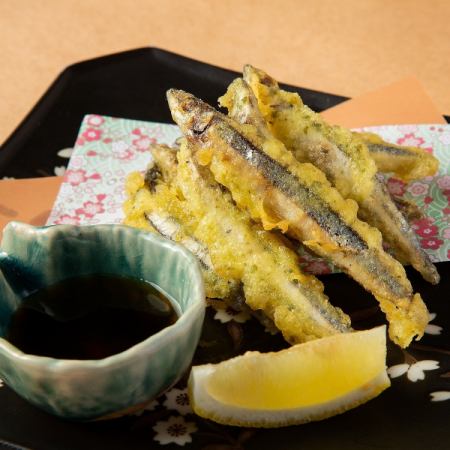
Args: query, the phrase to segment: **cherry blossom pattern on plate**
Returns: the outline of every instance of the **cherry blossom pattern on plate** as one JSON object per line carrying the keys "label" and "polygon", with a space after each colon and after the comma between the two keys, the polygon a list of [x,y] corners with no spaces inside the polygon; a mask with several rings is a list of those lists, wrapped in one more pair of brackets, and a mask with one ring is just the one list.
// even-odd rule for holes
{"label": "cherry blossom pattern on plate", "polygon": [[244,323],[250,319],[249,313],[245,311],[238,312],[231,308],[228,307],[223,309],[216,309],[216,313],[213,318],[223,323],[226,323],[232,320],[239,323]]}
{"label": "cherry blossom pattern on plate", "polygon": [[420,360],[422,361],[417,361],[410,364],[406,362],[404,363],[395,365],[388,368],[387,372],[390,378],[396,378],[401,376],[405,374],[410,381],[415,382],[425,379],[425,372],[435,370],[439,368],[439,362],[434,360]]}
{"label": "cherry blossom pattern on plate", "polygon": [[176,411],[183,416],[187,414],[192,414],[193,412],[190,403],[187,388],[182,389],[172,388],[171,390],[165,393],[166,399],[163,404],[167,409]]}
{"label": "cherry blossom pattern on plate", "polygon": [[450,391],[436,391],[430,393],[431,399],[429,399],[433,402],[438,402],[443,401],[450,400]]}
{"label": "cherry blossom pattern on plate", "polygon": [[66,158],[68,159],[72,156],[73,152],[73,148],[69,147],[70,148],[65,148],[58,151],[57,154],[58,156],[62,158]]}
{"label": "cherry blossom pattern on plate", "polygon": [[55,166],[54,169],[54,175],[57,176],[64,176],[64,175],[66,171],[66,167],[64,166]]}
{"label": "cherry blossom pattern on plate", "polygon": [[443,328],[441,326],[434,324],[429,323],[432,322],[436,317],[436,313],[429,313],[429,322],[424,332],[427,334],[434,335],[440,335],[442,331]]}
{"label": "cherry blossom pattern on plate", "polygon": [[197,431],[197,425],[193,422],[187,421],[181,416],[171,416],[165,421],[158,421],[153,427],[153,429],[156,433],[154,440],[159,442],[161,445],[165,445],[173,443],[178,445],[183,446],[187,443],[191,443],[193,439],[191,435]]}

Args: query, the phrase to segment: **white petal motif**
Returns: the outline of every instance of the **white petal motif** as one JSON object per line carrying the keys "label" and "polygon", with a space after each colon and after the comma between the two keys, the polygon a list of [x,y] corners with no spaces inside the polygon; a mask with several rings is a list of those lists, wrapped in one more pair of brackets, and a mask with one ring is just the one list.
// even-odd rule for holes
{"label": "white petal motif", "polygon": [[434,360],[423,360],[415,363],[411,365],[408,371],[407,376],[410,381],[415,382],[419,380],[423,380],[425,377],[424,371],[428,370],[434,370],[439,368],[439,362]]}
{"label": "white petal motif", "polygon": [[73,148],[65,148],[57,152],[57,155],[62,158],[70,158],[73,152]]}
{"label": "white petal motif", "polygon": [[63,166],[55,166],[54,169],[54,174],[57,176],[63,176],[65,174],[66,168]]}
{"label": "white petal motif", "polygon": [[193,442],[192,441],[191,433],[197,432],[197,426],[192,422],[186,422],[182,416],[170,416],[167,421],[158,421],[153,429],[156,433],[154,440],[158,441],[162,446],[170,443],[174,443],[178,445],[183,446],[187,443]]}
{"label": "white petal motif", "polygon": [[[424,332],[427,334],[434,335],[440,335],[443,328],[440,326],[433,324],[429,323],[426,328]],[[429,322],[433,321],[436,318],[437,314],[435,313],[429,313]]]}
{"label": "white petal motif", "polygon": [[235,322],[243,323],[250,319],[250,315],[246,312],[241,312],[237,313],[234,312],[230,309],[224,310],[226,309],[220,309],[216,311],[214,318],[214,319],[218,320],[222,323],[226,323],[232,320],[237,321]]}
{"label": "white petal motif", "polygon": [[425,329],[424,331],[426,334],[435,335],[440,335],[442,331],[443,328],[440,326],[433,324],[428,324]]}
{"label": "white petal motif", "polygon": [[407,375],[407,377],[410,381],[415,382],[419,380],[423,380],[425,378],[425,374],[423,370],[418,366],[414,363],[409,369]]}
{"label": "white petal motif", "polygon": [[2,379],[0,379],[0,387],[3,387],[4,385],[4,383]]}
{"label": "white petal motif", "polygon": [[5,176],[1,178],[3,179],[1,180],[11,180],[16,178],[12,177]]}
{"label": "white petal motif", "polygon": [[401,364],[399,364],[392,366],[387,369],[387,372],[391,379],[392,378],[396,378],[404,374],[408,371],[409,367],[409,365],[405,363]]}
{"label": "white petal motif", "polygon": [[436,402],[448,400],[450,400],[450,391],[437,391],[430,393],[431,399],[431,401]]}
{"label": "white petal motif", "polygon": [[422,360],[417,362],[412,366],[417,366],[421,368],[423,370],[435,370],[439,368],[439,362],[435,360]]}
{"label": "white petal motif", "polygon": [[187,389],[180,389],[174,388],[167,392],[166,393],[166,399],[163,404],[167,409],[174,410],[178,412],[182,415],[193,413],[192,409],[190,405]]}

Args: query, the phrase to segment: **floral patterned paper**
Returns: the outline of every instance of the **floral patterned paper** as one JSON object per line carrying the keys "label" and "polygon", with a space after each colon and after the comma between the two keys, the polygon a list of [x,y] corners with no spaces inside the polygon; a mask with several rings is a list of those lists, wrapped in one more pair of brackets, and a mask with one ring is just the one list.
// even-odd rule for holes
{"label": "floral patterned paper", "polygon": [[[47,224],[75,224],[120,223],[123,218],[122,205],[125,199],[124,186],[126,176],[133,171],[144,171],[151,159],[149,148],[153,142],[172,144],[180,135],[178,128],[174,125],[137,121],[94,115],[89,115],[84,118],[72,154],[68,148],[59,152],[65,156],[71,154],[71,159],[64,175],[64,181]],[[430,177],[407,184],[392,177],[387,177],[387,184],[391,193],[415,202],[423,212],[425,217],[412,223],[413,228],[417,234],[422,246],[434,262],[450,260],[450,125],[404,125],[397,126],[368,127],[363,130],[375,132],[388,141],[402,145],[418,146],[434,154],[440,161],[440,171],[437,177]],[[308,271],[317,274],[329,273],[332,269],[325,261],[301,251],[300,255],[303,267]]]}
{"label": "floral patterned paper", "polygon": [[388,141],[401,145],[419,147],[434,155],[440,162],[439,174],[434,177],[427,177],[407,184],[393,177],[387,177],[387,185],[390,192],[394,195],[404,198],[417,204],[426,218],[413,221],[412,226],[416,233],[422,246],[434,262],[450,260],[450,125],[402,125],[398,126],[366,127],[363,131],[371,131],[378,134]]}
{"label": "floral patterned paper", "polygon": [[[171,144],[181,135],[175,126],[170,125],[120,119],[95,115],[88,115],[83,120],[68,167],[65,171],[63,183],[47,223],[52,224],[73,224],[82,225],[104,223],[120,223],[123,217],[122,206],[125,199],[124,186],[126,176],[131,172],[137,170],[143,171],[151,160],[150,145],[155,142]],[[67,148],[58,153],[65,155],[70,153]]]}

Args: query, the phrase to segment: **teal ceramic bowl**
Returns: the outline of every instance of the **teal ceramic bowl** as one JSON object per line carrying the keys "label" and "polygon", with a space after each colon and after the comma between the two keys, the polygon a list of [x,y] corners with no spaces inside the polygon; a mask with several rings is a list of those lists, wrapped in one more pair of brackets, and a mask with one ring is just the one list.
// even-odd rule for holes
{"label": "teal ceramic bowl", "polygon": [[26,295],[35,290],[70,277],[93,274],[112,274],[140,278],[157,284],[175,300],[181,315],[176,322],[125,351],[100,360],[63,360],[26,354],[0,337],[0,377],[23,398],[52,414],[74,420],[89,420],[119,416],[143,406],[176,383],[189,367],[200,336],[205,310],[205,298],[203,280],[197,260],[191,253],[179,245],[154,234],[119,225],[78,226],[62,225],[38,228],[13,221],[4,230],[0,256],[0,336],[3,336],[13,313]]}

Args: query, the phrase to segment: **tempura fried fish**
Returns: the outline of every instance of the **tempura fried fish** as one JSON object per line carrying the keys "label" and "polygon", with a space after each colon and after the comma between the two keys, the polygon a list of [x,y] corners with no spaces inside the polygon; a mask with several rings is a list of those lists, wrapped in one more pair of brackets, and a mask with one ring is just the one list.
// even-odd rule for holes
{"label": "tempura fried fish", "polygon": [[158,233],[169,239],[179,242],[191,251],[199,260],[205,284],[206,296],[212,298],[229,299],[230,303],[239,294],[240,282],[236,277],[228,276],[221,276],[214,270],[208,250],[205,244],[193,236],[189,229],[183,222],[183,210],[182,205],[171,185],[177,173],[177,162],[174,150],[166,146],[153,145],[151,150],[155,160],[151,164],[144,176],[138,172],[131,173],[128,177],[126,185],[127,199],[124,205],[125,218],[123,222],[127,225]]}
{"label": "tempura fried fish", "polygon": [[304,104],[296,93],[290,93],[280,89],[277,82],[265,73],[250,66],[244,66],[244,78],[250,86],[257,99],[259,108],[275,137],[281,140],[299,162],[310,162],[321,169],[343,197],[355,200],[359,206],[358,214],[360,218],[381,231],[384,239],[394,251],[398,259],[411,264],[428,281],[434,284],[439,283],[439,274],[420,244],[417,237],[402,214],[397,208],[386,189],[382,178],[377,175],[377,168],[366,146],[358,135],[342,127],[331,126]]}
{"label": "tempura fried fish", "polygon": [[[153,187],[143,186],[141,177],[140,187],[129,189],[130,198],[126,211],[128,224],[137,223],[134,216],[145,214],[163,234],[191,248],[189,241],[195,241],[202,251],[194,251],[200,259],[208,257],[204,264],[221,280],[227,280],[232,287],[235,282],[241,283],[246,304],[261,317],[261,312],[271,319],[289,342],[296,343],[350,330],[350,319],[339,309],[332,306],[323,292],[323,285],[315,277],[303,274],[299,268],[297,255],[283,244],[281,239],[252,222],[247,213],[239,210],[234,204],[230,196],[211,176],[209,172],[197,166],[193,160],[189,146],[183,142],[178,153],[178,161],[174,172],[173,160],[169,149],[159,147],[153,151],[160,176],[149,176]],[[229,298],[225,301],[235,301],[232,288],[228,291]],[[170,223],[160,221],[163,216],[170,216]],[[213,285],[209,290],[209,295],[215,291]],[[189,238],[186,245],[186,234]]]}
{"label": "tempura fried fish", "polygon": [[200,165],[208,166],[217,181],[228,188],[238,206],[249,211],[252,217],[261,221],[266,229],[278,228],[302,242],[319,255],[329,259],[360,283],[377,298],[390,323],[389,332],[392,339],[401,346],[406,347],[415,336],[421,337],[428,322],[428,312],[419,294],[414,294],[401,264],[383,251],[380,232],[356,218],[357,204],[352,200],[345,200],[330,184],[323,173],[310,163],[299,163],[280,141],[270,136],[269,132],[262,133],[252,124],[241,124],[219,113],[215,109],[188,93],[172,89],[168,93],[169,106],[174,119],[188,139],[196,148],[195,158]]}
{"label": "tempura fried fish", "polygon": [[408,183],[413,180],[435,175],[439,166],[439,162],[433,155],[418,147],[402,146],[386,142],[381,137],[376,134],[367,132],[361,132],[356,135],[362,139],[367,146],[371,157],[375,162],[379,171],[392,173],[399,178]]}

